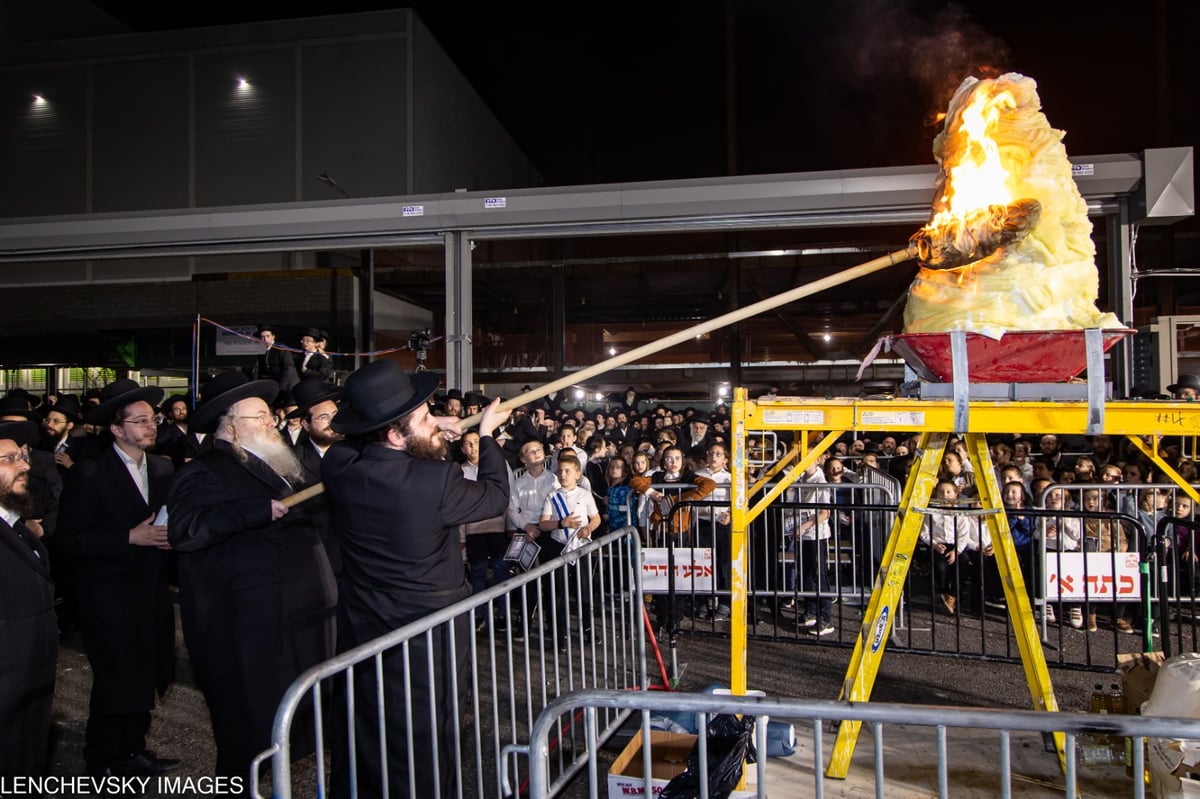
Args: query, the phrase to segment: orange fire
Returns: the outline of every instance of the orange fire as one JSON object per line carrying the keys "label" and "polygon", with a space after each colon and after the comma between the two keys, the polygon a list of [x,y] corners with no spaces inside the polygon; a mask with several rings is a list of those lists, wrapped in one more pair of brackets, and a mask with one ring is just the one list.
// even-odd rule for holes
{"label": "orange fire", "polygon": [[958,162],[944,165],[949,177],[937,205],[943,206],[930,222],[930,226],[941,226],[954,220],[963,221],[970,212],[993,205],[1007,206],[1015,199],[1008,183],[1009,173],[992,133],[999,121],[1002,110],[1015,108],[1016,102],[1011,92],[1002,91],[994,95],[980,93],[962,112],[959,131],[964,140],[957,152]]}
{"label": "orange fire", "polygon": [[1098,285],[1092,227],[1062,142],[1064,133],[1051,127],[1043,112],[1034,80],[1012,72],[993,78],[964,80],[950,101],[944,126],[932,144],[940,169],[935,182],[930,222],[911,238],[924,267],[914,281],[905,310],[905,332],[935,332],[962,329],[998,336],[1007,330],[1052,330],[1118,326],[1119,321],[1095,308]]}
{"label": "orange fire", "polygon": [[1017,202],[1019,181],[1013,176],[1021,174],[1029,156],[1011,141],[1002,146],[996,135],[1003,116],[1017,107],[1018,101],[1012,92],[992,82],[975,82],[961,99],[960,110],[947,115],[945,126],[935,142],[935,151],[941,153],[941,166],[930,221],[914,236],[920,259],[928,265],[943,268],[955,268],[980,260],[1029,230],[1040,210],[1032,201]]}

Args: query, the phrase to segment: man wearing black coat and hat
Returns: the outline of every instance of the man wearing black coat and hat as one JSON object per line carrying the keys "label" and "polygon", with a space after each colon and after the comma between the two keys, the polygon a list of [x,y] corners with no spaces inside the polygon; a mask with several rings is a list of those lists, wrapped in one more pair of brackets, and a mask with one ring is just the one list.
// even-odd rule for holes
{"label": "man wearing black coat and hat", "polygon": [[256,334],[268,349],[259,357],[252,375],[258,379],[270,379],[276,382],[282,391],[291,391],[299,381],[293,353],[275,347],[277,332],[272,325],[261,325]]}
{"label": "man wearing black coat and hat", "polygon": [[[342,396],[342,389],[334,384],[309,380],[298,385],[293,395],[297,406],[287,417],[300,419],[305,436],[293,449],[304,471],[303,488],[321,481],[321,462],[328,448],[344,437],[332,429],[331,423],[338,411],[337,400]],[[320,532],[335,577],[341,573],[341,560],[336,541],[332,535],[327,496],[320,495],[306,501],[305,508]]]}
{"label": "man wearing black coat and hat", "polygon": [[163,402],[160,411],[164,419],[159,427],[155,450],[157,454],[171,457],[177,468],[183,463],[176,460],[175,453],[180,441],[188,434],[188,420],[191,404],[186,394],[176,394],[169,397]]}
{"label": "man wearing black coat and hat", "polygon": [[[209,708],[217,751],[216,774],[244,778],[254,757],[269,746],[274,713],[288,686],[301,672],[333,655],[337,595],[333,575],[319,533],[303,504],[290,508],[281,501],[304,482],[303,470],[293,451],[280,437],[269,405],[280,389],[273,380],[248,381],[237,371],[216,376],[203,386],[190,429],[212,435],[213,448],[181,468],[168,500],[171,543],[178,552],[181,608],[184,635],[198,684]],[[311,751],[311,741],[293,741],[292,755],[300,757]],[[310,733],[311,726],[297,720],[295,729]]]}
{"label": "man wearing black coat and hat", "polygon": [[30,511],[28,448],[38,440],[37,424],[25,420],[0,423],[0,654],[0,777],[36,777],[44,775],[55,683],[58,632],[54,607],[54,588],[47,551],[37,536],[21,522]]}
{"label": "man wearing black coat and hat", "polygon": [[78,425],[82,424],[82,409],[76,395],[64,394],[59,395],[55,404],[44,407],[45,413],[41,423],[43,436],[39,448],[52,454],[60,473],[64,478],[78,460],[94,455],[99,451],[98,442],[94,436],[72,435]]}
{"label": "man wearing black coat and hat", "polygon": [[1179,375],[1177,383],[1172,384],[1167,387],[1170,392],[1174,395],[1174,399],[1181,400],[1196,401],[1200,396],[1200,376],[1185,373]]}
{"label": "man wearing black coat and hat", "polygon": [[[41,425],[42,433],[37,447],[29,449],[30,469],[28,479],[32,506],[23,518],[25,525],[42,539],[50,554],[57,595],[56,610],[63,635],[78,628],[78,600],[74,561],[58,544],[56,531],[63,486],[75,459],[83,457],[83,451],[90,449],[86,443],[95,439],[91,436],[84,438],[68,436],[69,431],[80,421],[78,399],[72,395],[60,395],[45,418],[34,411],[24,410],[24,401],[17,397],[0,398],[0,421],[27,421]],[[65,442],[47,445],[46,426],[57,427],[61,421]]]}
{"label": "man wearing black coat and hat", "polygon": [[85,422],[106,428],[112,444],[74,466],[60,504],[59,547],[76,560],[81,630],[94,677],[83,753],[89,774],[121,776],[163,774],[178,766],[178,761],[157,757],[144,747],[156,693],[161,696],[174,678],[175,658],[174,611],[168,589],[168,545],[166,525],[155,523],[169,491],[175,470],[167,459],[148,454],[156,440],[155,408],[164,395],[161,388],[139,386],[134,380],[120,379],[102,389],[99,403],[86,409]]}
{"label": "man wearing black coat and hat", "polygon": [[308,328],[303,331],[300,341],[302,352],[295,355],[295,361],[296,371],[301,381],[309,380],[332,381],[333,377],[333,368],[329,357],[320,352],[318,348],[318,340],[322,338],[322,332],[315,328]]}
{"label": "man wearing black coat and hat", "polygon": [[696,464],[702,464],[706,461],[708,447],[715,443],[715,439],[710,427],[710,417],[707,412],[700,410],[694,412],[686,423],[687,427],[686,431],[681,431],[678,443],[689,459]]}
{"label": "man wearing black coat and hat", "polygon": [[[483,413],[477,481],[467,481],[460,466],[446,460],[446,437],[460,435],[456,418],[431,416],[427,403],[439,380],[430,372],[407,373],[392,360],[368,363],[348,378],[333,428],[349,438],[328,450],[321,467],[343,560],[338,624],[339,650],[343,652],[470,596],[463,569],[457,526],[501,515],[507,511],[509,485],[504,456],[491,434],[504,419],[495,400]],[[410,773],[415,780],[417,797],[456,795],[455,732],[462,723],[461,703],[467,694],[468,627],[461,618],[452,631],[444,624],[431,631],[432,652],[427,652],[425,635],[412,640],[407,667],[411,670],[411,699],[406,701],[404,654],[394,651],[383,658],[387,735],[386,777],[392,796],[407,796]],[[385,773],[380,758],[374,664],[355,672],[358,795],[379,796]],[[348,795],[348,756],[343,742],[334,751],[335,791]],[[451,680],[457,671],[458,696],[451,692]],[[458,660],[450,660],[452,633]],[[432,711],[438,720],[436,728],[428,723]],[[427,665],[427,655],[433,659],[432,674]],[[407,755],[410,737],[414,759]],[[406,722],[411,708],[412,728]]]}

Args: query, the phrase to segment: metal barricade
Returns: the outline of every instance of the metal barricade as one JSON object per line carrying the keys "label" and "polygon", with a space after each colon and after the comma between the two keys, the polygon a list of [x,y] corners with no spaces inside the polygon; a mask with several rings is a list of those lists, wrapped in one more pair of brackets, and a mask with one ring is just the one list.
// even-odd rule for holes
{"label": "metal barricade", "polygon": [[[1130,738],[1200,739],[1200,720],[1061,712],[1047,712],[882,703],[847,703],[827,701],[670,693],[653,696],[654,713],[696,713],[700,797],[708,797],[708,714],[746,714],[755,717],[754,742],[758,754],[756,780],[748,780],[759,799],[766,796],[767,719],[811,723],[813,757],[810,788],[800,784],[807,769],[789,769],[788,795],[824,797],[824,726],[830,722],[857,721],[870,726],[874,747],[866,777],[874,783],[874,796],[887,796],[889,761],[910,771],[914,768],[936,769],[937,796],[978,795],[1013,796],[1012,747],[1022,745],[1019,739],[1063,732],[1066,755],[1062,796],[1072,799],[1079,795],[1078,767],[1083,761],[1080,737],[1093,735]],[[562,716],[582,713],[585,728],[597,730],[601,710],[641,714],[642,746],[642,796],[655,795],[650,766],[654,758],[647,696],[613,691],[595,690],[566,694],[550,702],[534,724],[528,745],[506,745],[504,753],[529,757],[528,799],[544,799],[558,795],[563,785],[553,780],[548,745]],[[970,785],[955,785],[956,764],[948,757],[950,730],[996,731],[995,756],[988,759],[997,780],[994,789],[981,786],[977,780]],[[887,726],[929,728],[937,733],[928,752],[919,748],[920,740],[909,732],[897,732],[904,746],[885,746],[885,730]],[[605,795],[598,762],[599,744],[592,737],[586,753],[589,797]],[[1132,773],[1142,775],[1146,767],[1143,746],[1131,746]],[[1145,780],[1132,778],[1127,795],[1140,799],[1145,796]],[[1118,788],[1107,781],[1104,795],[1119,796]],[[505,774],[506,786],[514,786]]]}
{"label": "metal barricade", "polygon": [[[271,747],[254,759],[250,782],[256,796],[263,797],[262,764],[269,759],[273,797],[329,796],[330,776],[344,795],[415,796],[418,772],[433,773],[436,788],[421,796],[501,797],[501,747],[523,740],[549,703],[563,693],[581,689],[645,690],[647,686],[640,541],[635,528],[625,528],[307,670],[287,690],[276,714]],[[610,713],[585,732],[578,717],[561,718],[553,745],[556,779],[566,781],[587,763],[581,752],[619,727],[628,711]],[[319,755],[292,763],[292,738],[306,741]]]}

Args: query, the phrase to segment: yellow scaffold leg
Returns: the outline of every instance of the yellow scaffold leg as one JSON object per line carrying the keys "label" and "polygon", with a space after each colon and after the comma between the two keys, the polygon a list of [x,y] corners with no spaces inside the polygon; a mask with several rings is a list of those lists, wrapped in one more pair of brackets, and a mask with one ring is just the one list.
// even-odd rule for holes
{"label": "yellow scaffold leg", "polygon": [[[999,512],[985,517],[1005,595],[1010,620],[1014,631],[1033,705],[1036,710],[1056,712],[1058,707],[1026,588],[1025,582],[1005,512]],[[980,433],[967,433],[964,440],[971,462],[976,465],[976,484],[982,508],[1003,509],[1001,489],[997,481],[985,436]],[[1062,733],[1054,733],[1054,739],[1060,763],[1066,769],[1065,737]]]}
{"label": "yellow scaffold leg", "polygon": [[[851,660],[839,694],[840,701],[861,702],[869,699],[904,586],[915,546],[925,517],[914,509],[927,506],[933,492],[948,436],[944,433],[923,433],[918,444],[917,462],[910,471],[894,525],[885,550]],[[862,722],[846,720],[840,724],[826,776],[837,779],[846,778]]]}

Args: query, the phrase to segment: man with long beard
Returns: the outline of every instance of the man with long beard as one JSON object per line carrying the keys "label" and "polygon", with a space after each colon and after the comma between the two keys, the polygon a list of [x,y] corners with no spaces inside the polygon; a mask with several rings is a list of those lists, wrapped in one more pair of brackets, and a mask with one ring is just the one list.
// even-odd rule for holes
{"label": "man with long beard", "polygon": [[[340,581],[339,650],[343,652],[470,596],[463,569],[457,526],[505,514],[510,490],[504,455],[491,435],[503,420],[496,400],[483,412],[477,481],[467,481],[460,466],[447,460],[445,435],[459,436],[458,419],[430,414],[427,401],[437,387],[438,375],[426,371],[408,375],[396,362],[376,360],[347,378],[341,408],[331,425],[349,439],[330,448],[321,466],[344,566]],[[468,688],[468,627],[461,617],[412,640],[407,654],[395,649],[383,656],[383,685],[377,687],[373,662],[354,673],[357,796],[379,796],[385,780],[392,796],[455,796],[457,783],[455,733],[463,720],[460,703]],[[334,749],[335,793],[350,796],[349,756],[343,739]],[[381,764],[377,688],[384,694],[387,755]],[[339,735],[345,738],[346,719],[341,718]],[[450,690],[457,671],[458,696]],[[415,781],[415,793],[409,794],[409,777]]]}
{"label": "man with long beard", "polygon": [[54,692],[58,634],[54,605],[54,589],[47,552],[37,536],[20,521],[31,512],[32,500],[28,487],[29,447],[38,440],[38,426],[31,421],[0,422],[0,654],[0,763],[0,777],[44,775]]}
{"label": "man with long beard", "polygon": [[[274,380],[250,380],[232,371],[213,378],[201,389],[201,400],[192,416],[192,429],[213,435],[213,448],[181,469],[168,500],[170,541],[179,553],[180,595],[183,629],[196,677],[209,709],[217,748],[216,774],[244,778],[255,755],[269,747],[273,715],[287,687],[301,672],[333,655],[336,588],[330,565],[318,531],[302,504],[290,509],[281,501],[303,483],[303,471],[292,449],[279,437],[269,405],[280,389]],[[293,741],[292,755],[300,758],[311,751],[311,741]]]}

